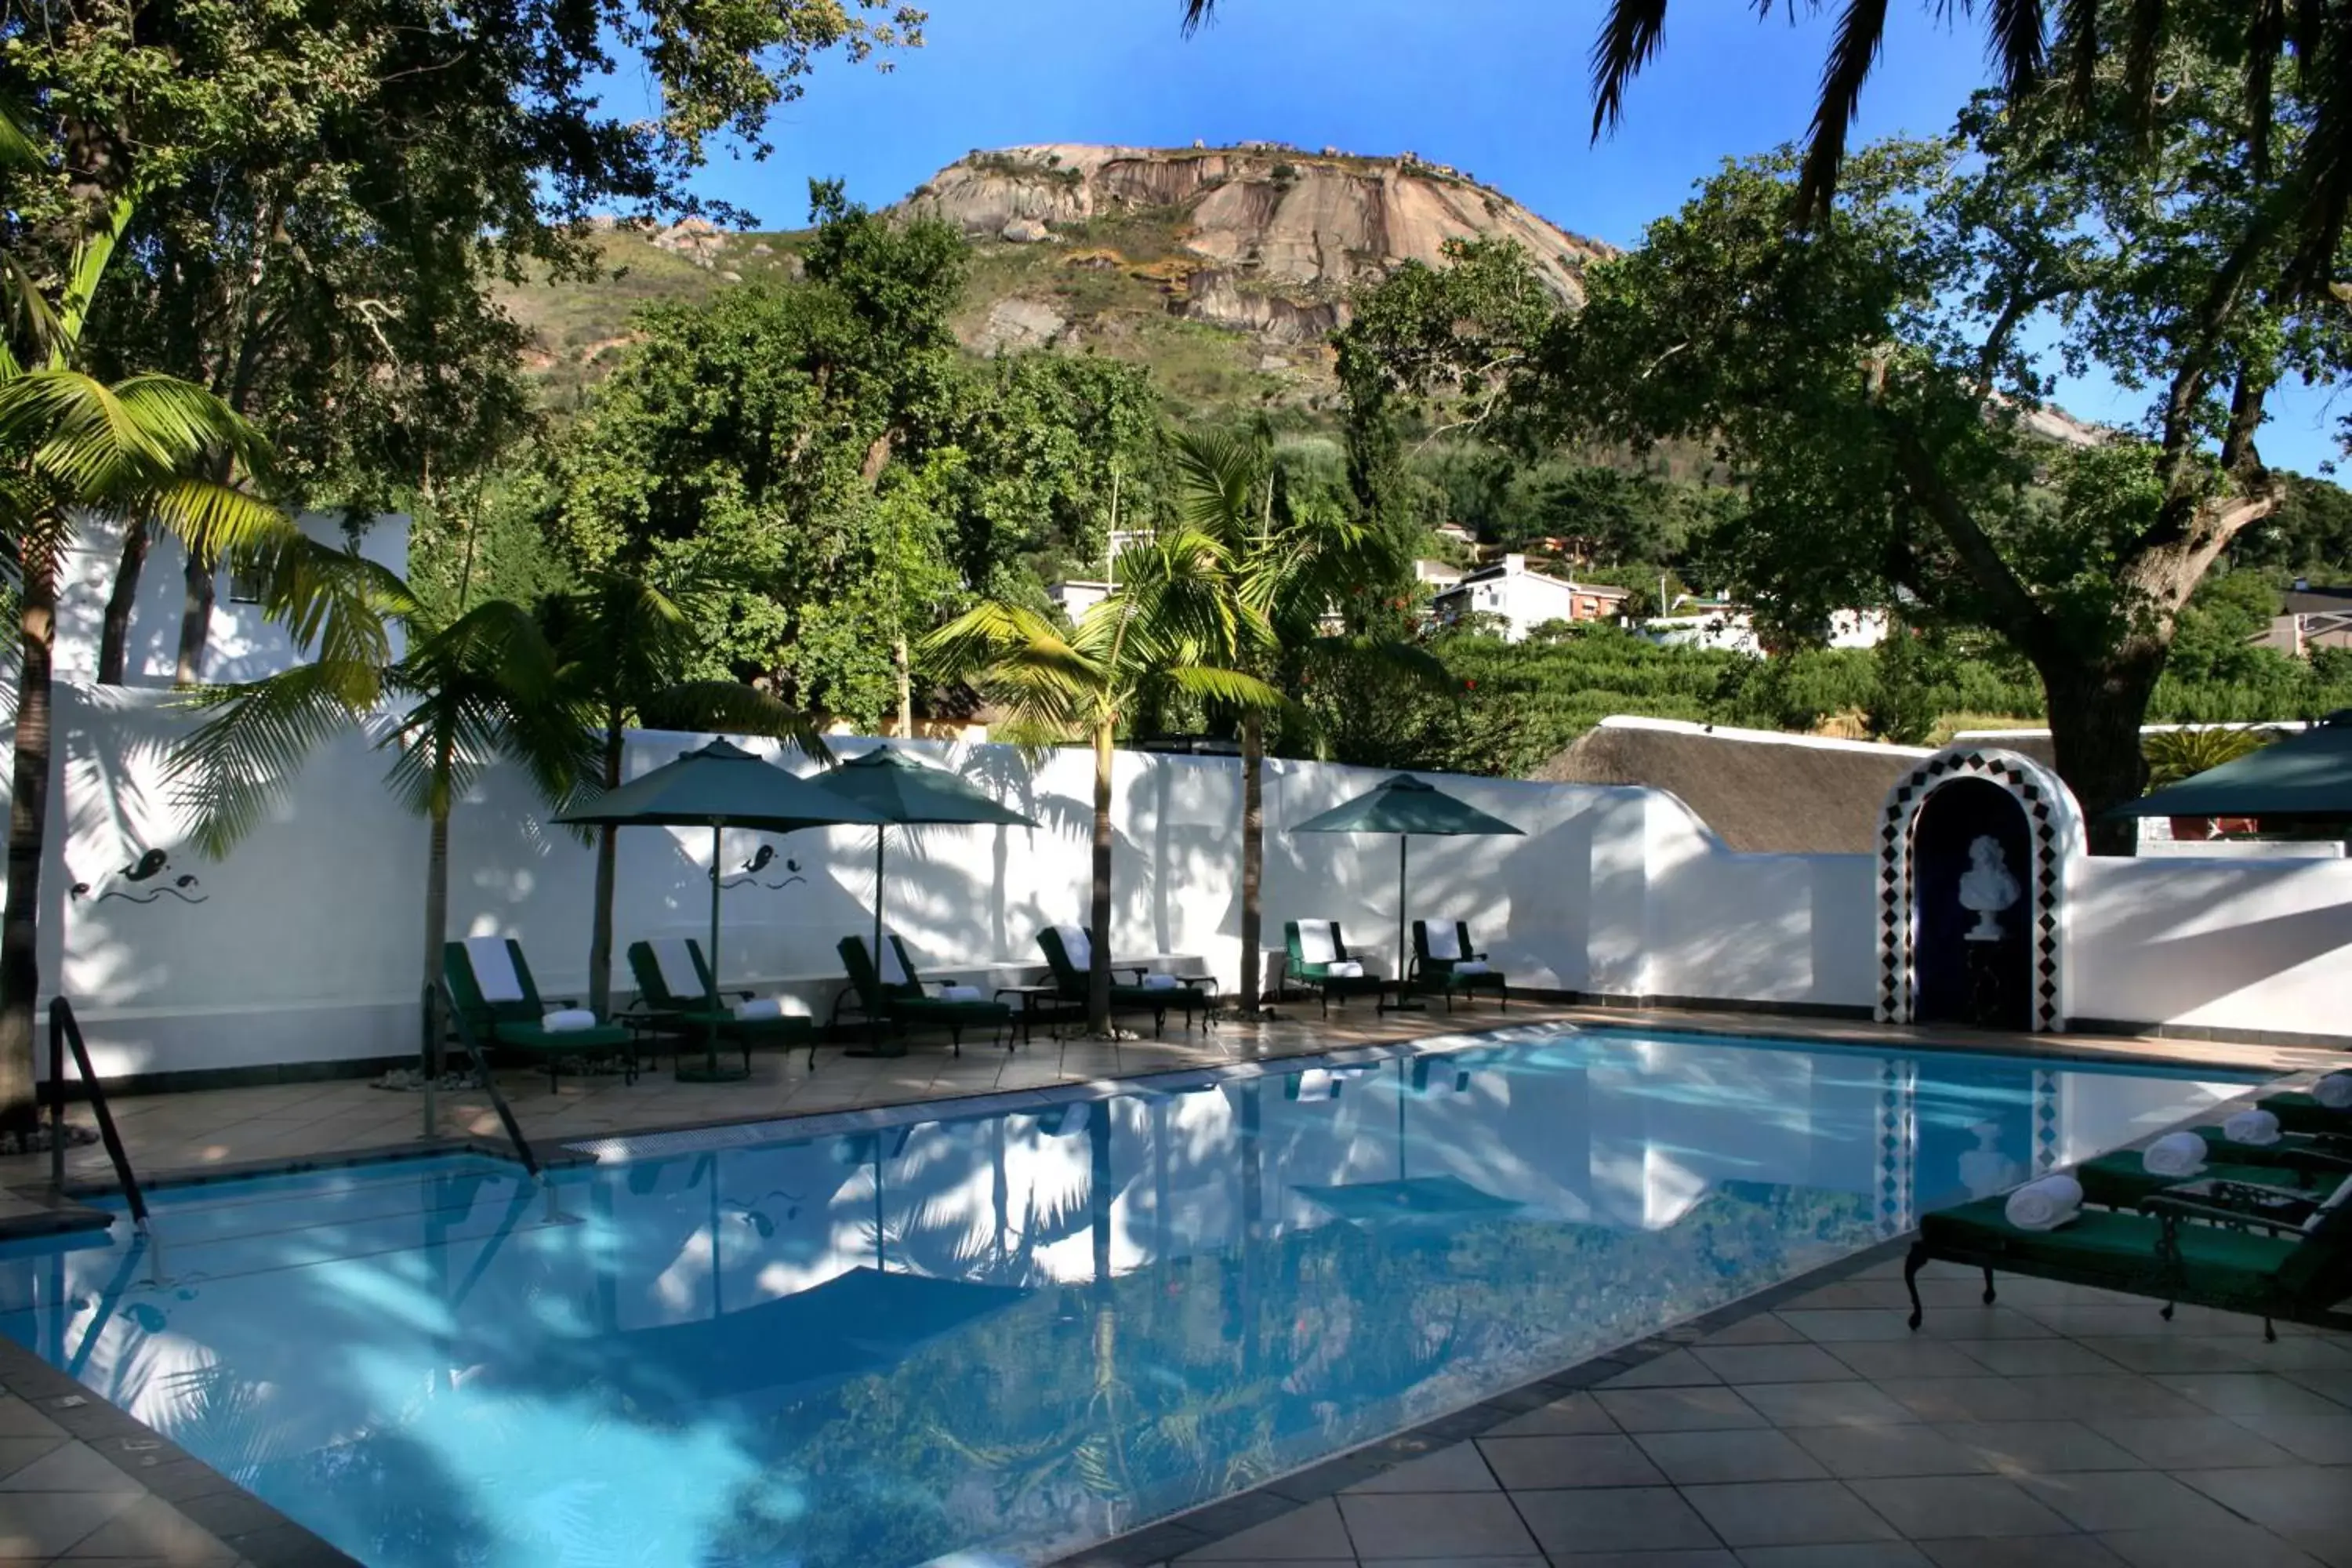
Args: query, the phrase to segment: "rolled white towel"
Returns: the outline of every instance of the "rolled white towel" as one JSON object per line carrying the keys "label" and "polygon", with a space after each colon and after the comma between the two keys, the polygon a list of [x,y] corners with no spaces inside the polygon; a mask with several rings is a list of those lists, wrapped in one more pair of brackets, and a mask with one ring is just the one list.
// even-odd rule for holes
{"label": "rolled white towel", "polygon": [[2315,1085],[2312,1091],[2314,1099],[2322,1106],[2331,1110],[2352,1110],[2352,1071],[2339,1069],[2323,1076]]}
{"label": "rolled white towel", "polygon": [[2204,1167],[2207,1147],[2203,1139],[2192,1132],[2179,1131],[2168,1134],[2155,1141],[2144,1152],[2144,1168],[2150,1173],[2168,1178],[2186,1179],[2193,1176]]}
{"label": "rolled white towel", "polygon": [[1360,977],[1365,973],[1361,963],[1352,960],[1341,960],[1328,963],[1324,967],[1326,975],[1342,977]]}
{"label": "rolled white towel", "polygon": [[966,984],[952,984],[942,986],[940,992],[940,999],[959,1002],[978,1002],[985,999],[980,988]]}
{"label": "rolled white towel", "polygon": [[1455,963],[1452,967],[1454,973],[1460,975],[1486,974],[1493,972],[1489,963],[1481,960],[1467,960]]}
{"label": "rolled white towel", "polygon": [[2280,1141],[2280,1125],[2276,1116],[2266,1110],[2253,1109],[2237,1112],[2227,1118],[2222,1124],[2225,1136],[2231,1142],[2257,1146],[2273,1144]]}
{"label": "rolled white towel", "polygon": [[1153,990],[1171,990],[1180,988],[1181,983],[1176,976],[1153,973],[1141,975],[1140,984],[1143,988]]}
{"label": "rolled white towel", "polygon": [[2015,1189],[2009,1194],[2004,1210],[2008,1222],[2018,1228],[2032,1231],[2054,1230],[2075,1217],[2083,1200],[2083,1189],[2073,1177],[2061,1173],[2043,1177]]}
{"label": "rolled white towel", "polygon": [[594,1012],[583,1008],[556,1009],[545,1013],[540,1026],[548,1032],[569,1032],[593,1028],[598,1025]]}

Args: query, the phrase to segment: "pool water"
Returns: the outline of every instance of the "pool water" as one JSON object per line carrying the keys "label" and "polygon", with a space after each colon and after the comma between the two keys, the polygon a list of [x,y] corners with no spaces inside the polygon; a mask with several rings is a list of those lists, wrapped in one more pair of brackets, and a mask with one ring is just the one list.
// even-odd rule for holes
{"label": "pool water", "polygon": [[2248,1077],[1593,1030],[1125,1093],[1114,1098],[760,1143],[669,1136],[532,1181],[513,1164],[476,1157],[406,1161],[156,1193],[152,1233],[0,1247],[0,1328],[373,1568],[702,1568],[715,1564],[896,1568],[958,1552],[1032,1562],[1227,1493],[1549,1372],[1900,1233],[1917,1215],[2131,1140],[2241,1091]]}

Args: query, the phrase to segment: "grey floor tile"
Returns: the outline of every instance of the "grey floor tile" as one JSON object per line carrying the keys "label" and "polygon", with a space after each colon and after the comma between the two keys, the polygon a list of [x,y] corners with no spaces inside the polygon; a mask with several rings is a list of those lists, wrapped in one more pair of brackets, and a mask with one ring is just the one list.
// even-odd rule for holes
{"label": "grey floor tile", "polygon": [[2262,1343],[2259,1340],[2217,1338],[2202,1336],[2137,1336],[2134,1337],[2095,1337],[2077,1342],[2132,1371],[2151,1373],[2248,1373],[2259,1370],[2251,1356],[2242,1352]]}
{"label": "grey floor tile", "polygon": [[112,1492],[139,1490],[138,1483],[94,1450],[79,1443],[67,1443],[0,1479],[0,1493],[32,1492]]}
{"label": "grey floor tile", "polygon": [[1821,1543],[1801,1546],[1747,1547],[1738,1554],[1743,1568],[1931,1568],[1931,1561],[1917,1547],[1906,1542],[1884,1542],[1853,1543]]}
{"label": "grey floor tile", "polygon": [[2241,1515],[2330,1562],[2352,1558],[2352,1469],[2296,1465],[2282,1468],[2183,1470],[2178,1479]]}
{"label": "grey floor tile", "polygon": [[1338,1502],[1360,1561],[1538,1555],[1537,1545],[1509,1499],[1498,1493],[1343,1495]]}
{"label": "grey floor tile", "polygon": [[1987,1374],[1985,1366],[1954,1344],[1927,1340],[1916,1340],[1899,1342],[1846,1342],[1829,1347],[1831,1352],[1866,1379],[1919,1379],[1979,1377]]}
{"label": "grey floor tile", "polygon": [[1790,1435],[1838,1479],[1956,1475],[1990,1472],[1995,1468],[1989,1458],[1922,1424],[1876,1426],[1858,1425],[1798,1428]]}
{"label": "grey floor tile", "polygon": [[27,1401],[12,1395],[0,1394],[0,1437],[64,1437],[65,1431]]}
{"label": "grey floor tile", "polygon": [[2181,1418],[2112,1418],[2093,1420],[2086,1424],[2157,1468],[2229,1468],[2294,1464],[2296,1457],[2226,1417],[2214,1415]]}
{"label": "grey floor tile", "polygon": [[1676,1485],[1828,1479],[1828,1469],[1786,1434],[1775,1429],[1649,1433],[1637,1439],[1651,1460]]}
{"label": "grey floor tile", "polygon": [[39,1436],[11,1437],[0,1436],[0,1479],[4,1479],[62,1446],[67,1440],[60,1436],[43,1437]]}
{"label": "grey floor tile", "polygon": [[1940,1568],[2120,1568],[2123,1561],[2092,1536],[2076,1534],[2025,1537],[1960,1539],[1923,1542],[1919,1548]]}
{"label": "grey floor tile", "polygon": [[2231,1419],[2306,1462],[2326,1465],[2352,1465],[2352,1412],[2342,1415],[2241,1415]]}
{"label": "grey floor tile", "polygon": [[1737,1345],[1802,1342],[1804,1337],[1772,1313],[1759,1312],[1717,1330],[1696,1342],[1703,1346]]}
{"label": "grey floor tile", "polygon": [[2017,1380],[2019,1386],[2029,1391],[2036,1405],[2035,1415],[2050,1419],[2086,1419],[2098,1416],[2132,1417],[2190,1416],[2202,1413],[2202,1408],[2160,1381],[2133,1373],[2091,1375],[2065,1374]]}
{"label": "grey floor tile", "polygon": [[87,1559],[150,1559],[169,1563],[176,1568],[207,1568],[233,1563],[237,1554],[160,1500],[142,1495],[73,1547],[67,1556],[68,1563]]}
{"label": "grey floor tile", "polygon": [[2275,1343],[2250,1342],[2241,1340],[2224,1342],[2257,1371],[2326,1371],[2352,1372],[2352,1347],[2332,1335],[2284,1333]]}
{"label": "grey floor tile", "polygon": [[0,1563],[18,1559],[38,1560],[60,1556],[136,1501],[136,1494],[122,1492],[10,1493],[5,1509],[0,1509]]}
{"label": "grey floor tile", "polygon": [[1683,1386],[1715,1384],[1723,1381],[1713,1370],[1696,1358],[1688,1349],[1677,1349],[1657,1356],[1597,1385],[1608,1389]]}
{"label": "grey floor tile", "polygon": [[1596,1395],[1603,1410],[1624,1430],[1633,1432],[1759,1427],[1768,1425],[1766,1418],[1727,1387],[1606,1391]]}
{"label": "grey floor tile", "polygon": [[1589,1552],[1573,1552],[1551,1558],[1551,1568],[1740,1568],[1739,1559],[1725,1548],[1706,1548],[1687,1550]]}
{"label": "grey floor tile", "polygon": [[1179,1562],[1353,1560],[1356,1554],[1334,1500],[1324,1499],[1188,1553]]}
{"label": "grey floor tile", "polygon": [[[2118,1363],[2072,1339],[2051,1338],[1954,1342],[1952,1346],[1992,1373],[2011,1377],[2070,1374],[2112,1373],[2121,1369]],[[2111,1342],[2107,1343],[2163,1343],[2167,1342]]]}
{"label": "grey floor tile", "polygon": [[1790,1427],[1863,1424],[1882,1425],[1916,1421],[1919,1417],[1869,1382],[1837,1383],[1743,1384],[1735,1391],[1776,1426]]}
{"label": "grey floor tile", "polygon": [[2161,1375],[2155,1380],[2167,1389],[2213,1413],[2232,1416],[2285,1415],[2323,1415],[2347,1414],[2344,1407],[2281,1374],[2267,1373]]}
{"label": "grey floor tile", "polygon": [[1349,1493],[1481,1491],[1497,1489],[1499,1485],[1475,1445],[1465,1441],[1423,1456],[1389,1469],[1363,1482],[1342,1489]]}
{"label": "grey floor tile", "polygon": [[1530,1492],[1513,1499],[1525,1521],[1548,1556],[1557,1563],[1570,1554],[1719,1548],[1722,1542],[1676,1489],[1667,1487]]}
{"label": "grey floor tile", "polygon": [[2333,1401],[2342,1407],[2352,1409],[2352,1372],[2289,1368],[2282,1373],[2288,1380]]}
{"label": "grey floor tile", "polygon": [[2257,1526],[2234,1521],[2224,1527],[2189,1531],[2150,1530],[2099,1533],[2096,1539],[2133,1568],[2318,1568],[2317,1559]]}
{"label": "grey floor tile", "polygon": [[2060,1331],[2029,1310],[2003,1304],[1990,1307],[1979,1306],[1940,1309],[1928,1306],[1917,1332],[1929,1338],[1951,1341],[1976,1341],[1998,1339],[2048,1338]]}
{"label": "grey floor tile", "polygon": [[1853,1379],[1856,1374],[1852,1368],[1818,1346],[1811,1343],[1701,1348],[1693,1352],[1698,1360],[1727,1383],[1777,1383]]}
{"label": "grey floor tile", "polygon": [[1971,1377],[1938,1378],[1875,1378],[1875,1386],[1919,1417],[1933,1422],[1958,1421],[1978,1422],[2033,1419],[2043,1406],[2028,1382],[1988,1374]]}
{"label": "grey floor tile", "polygon": [[1818,1343],[1864,1342],[1906,1342],[1914,1336],[1907,1323],[1907,1310],[1881,1307],[1843,1310],[1783,1310],[1780,1316],[1809,1340]]}
{"label": "grey floor tile", "polygon": [[1503,1422],[1485,1435],[1491,1437],[1608,1433],[1617,1430],[1615,1423],[1591,1394],[1578,1394]]}
{"label": "grey floor tile", "polygon": [[1972,1536],[2027,1536],[2070,1533],[2074,1526],[2010,1479],[1998,1475],[1858,1479],[1852,1483],[1853,1490],[1907,1537],[1916,1539]]}
{"label": "grey floor tile", "polygon": [[[2197,1490],[2162,1472],[2145,1470],[2021,1477],[2018,1483],[2084,1531],[2149,1530],[2191,1530],[2225,1525],[2231,1522],[2228,1513]],[[2231,1471],[2231,1475],[2273,1473]]]}
{"label": "grey floor tile", "polygon": [[2080,1423],[2072,1421],[1937,1423],[1935,1431],[1985,1459],[1994,1469],[2008,1475],[2057,1475],[2088,1471],[2143,1469],[2146,1462]]}
{"label": "grey floor tile", "polygon": [[1494,1472],[1511,1491],[1569,1488],[1656,1486],[1667,1481],[1632,1437],[1614,1433],[1602,1435],[1486,1438],[1479,1445]]}
{"label": "grey floor tile", "polygon": [[1829,1479],[1683,1488],[1683,1495],[1726,1543],[1732,1546],[1802,1545],[1897,1539],[1895,1529],[1843,1484]]}

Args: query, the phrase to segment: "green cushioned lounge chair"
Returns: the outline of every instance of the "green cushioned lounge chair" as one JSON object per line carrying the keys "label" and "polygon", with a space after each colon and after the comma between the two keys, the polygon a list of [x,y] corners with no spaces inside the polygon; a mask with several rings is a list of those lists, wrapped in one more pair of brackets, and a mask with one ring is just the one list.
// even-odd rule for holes
{"label": "green cushioned lounge chair", "polygon": [[502,1047],[542,1058],[547,1063],[552,1090],[559,1086],[556,1065],[562,1057],[596,1057],[621,1054],[626,1081],[634,1083],[636,1069],[632,1032],[603,1019],[585,1028],[550,1029],[542,1022],[553,1008],[539,994],[520,943],[507,938],[502,943],[510,974],[486,975],[478,972],[474,954],[466,940],[445,942],[444,972],[448,992],[462,1022],[484,1047]]}
{"label": "green cushioned lounge chair", "polygon": [[2302,1228],[2235,1215],[2229,1223],[2203,1223],[2219,1213],[2186,1197],[2163,1193],[2144,1201],[2142,1214],[2084,1210],[2057,1230],[2027,1232],[2007,1222],[2004,1194],[1925,1215],[1905,1266],[1914,1330],[1924,1321],[1916,1279],[1925,1263],[1937,1258],[1983,1269],[1986,1304],[1995,1300],[1995,1269],[2160,1300],[2167,1319],[2178,1301],[2263,1316],[2268,1339],[2276,1319],[2341,1330],[2352,1328],[2352,1313],[2337,1310],[2352,1289],[2352,1202],[2340,1201],[2341,1188]]}
{"label": "green cushioned lounge chair", "polygon": [[[1322,1014],[1328,1016],[1330,1000],[1336,995],[1343,1002],[1349,996],[1370,995],[1381,1000],[1392,983],[1375,973],[1351,974],[1333,972],[1335,964],[1358,962],[1350,958],[1338,922],[1331,921],[1286,921],[1284,924],[1287,975],[1317,992]],[[1327,926],[1333,959],[1310,961],[1304,956],[1301,931],[1302,925]]]}
{"label": "green cushioned lounge chair", "polygon": [[949,1031],[954,1054],[961,1056],[961,1036],[966,1028],[1003,1029],[1010,1045],[1012,1011],[1008,1005],[997,1001],[951,1000],[928,994],[900,941],[894,935],[889,936],[904,982],[887,982],[877,968],[863,937],[852,936],[843,938],[836,946],[864,1012],[869,1019],[904,1033],[917,1027],[940,1027]]}
{"label": "green cushioned lounge chair", "polygon": [[2117,1151],[2083,1163],[2074,1173],[2084,1189],[2085,1204],[2122,1210],[2137,1210],[2143,1202],[2185,1182],[2217,1181],[2277,1188],[2317,1201],[2327,1196],[2352,1169],[2352,1162],[2327,1162],[2324,1158],[2242,1163],[2210,1162],[2192,1176],[2168,1176],[2147,1171],[2140,1150]]}
{"label": "green cushioned lounge chair", "polygon": [[1435,930],[1442,935],[1450,924],[1454,939],[1452,956],[1440,956],[1431,952],[1431,922],[1417,920],[1412,922],[1413,982],[1419,990],[1444,995],[1449,1013],[1455,994],[1470,996],[1482,990],[1494,992],[1501,1007],[1507,1008],[1507,990],[1505,973],[1484,967],[1488,954],[1473,947],[1466,921],[1439,922]]}
{"label": "green cushioned lounge chair", "polygon": [[[1143,984],[1149,965],[1114,963],[1109,966],[1113,974],[1132,973],[1137,977],[1133,983],[1114,982],[1110,987],[1111,1011],[1150,1011],[1155,1018],[1155,1036],[1164,1033],[1165,1014],[1171,1009],[1181,1011],[1189,1032],[1198,1013],[1207,1026],[1214,1027],[1209,1013],[1213,1001],[1206,977],[1180,978],[1173,987]],[[1061,1001],[1085,1005],[1088,998],[1088,966],[1076,963],[1059,928],[1049,925],[1039,930],[1038,940]]]}
{"label": "green cushioned lounge chair", "polygon": [[2258,1100],[2259,1107],[2276,1115],[2283,1131],[2308,1135],[2327,1135],[2352,1140],[2352,1110],[2334,1110],[2321,1104],[2311,1093],[2304,1091],[2289,1091],[2264,1096]]}
{"label": "green cushioned lounge chair", "polygon": [[[716,987],[698,942],[691,939],[673,939],[666,952],[650,940],[631,943],[625,955],[639,989],[639,1000],[649,1026],[657,1037],[671,1039],[675,1050],[702,1043],[714,1029],[719,1039],[741,1050],[747,1070],[752,1046],[781,1046],[788,1055],[794,1047],[806,1047],[814,1071],[817,1039],[814,1018],[802,1015],[738,1017],[730,1003],[750,1003],[755,994],[749,991],[719,992],[720,1009],[713,1014],[708,1003]],[[689,970],[694,978],[692,989],[681,991],[668,983],[674,977],[683,982]]]}

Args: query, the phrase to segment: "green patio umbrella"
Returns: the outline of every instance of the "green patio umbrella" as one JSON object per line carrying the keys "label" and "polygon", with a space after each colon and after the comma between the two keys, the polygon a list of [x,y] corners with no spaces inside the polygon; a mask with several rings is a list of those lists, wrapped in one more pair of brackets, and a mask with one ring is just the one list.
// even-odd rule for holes
{"label": "green patio umbrella", "polygon": [[1004,806],[953,773],[919,762],[885,744],[845,762],[814,782],[818,788],[873,814],[881,825],[877,827],[873,956],[878,970],[883,965],[885,863],[888,826],[913,826],[931,825],[1039,826],[1032,818]]}
{"label": "green patio umbrella", "polygon": [[[878,815],[722,740],[716,740],[600,796],[556,816],[556,822],[586,826],[709,826],[712,836],[708,1010],[715,1016],[721,1010],[719,999],[721,834],[729,826],[780,833],[814,826],[878,824]],[[724,1081],[746,1077],[749,1069],[721,1068],[717,1058],[715,1020],[707,1031],[708,1061],[702,1069],[679,1068],[677,1076],[687,1081]]]}
{"label": "green patio umbrella", "polygon": [[1291,833],[1391,833],[1399,837],[1398,982],[1402,987],[1409,952],[1407,884],[1409,838],[1412,836],[1524,836],[1524,831],[1406,773],[1398,773],[1362,795],[1289,828]]}
{"label": "green patio umbrella", "polygon": [[2352,709],[2333,712],[2315,726],[2111,810],[2112,817],[2188,816],[2191,817],[2251,816],[2271,821],[2312,822],[2352,820]]}

